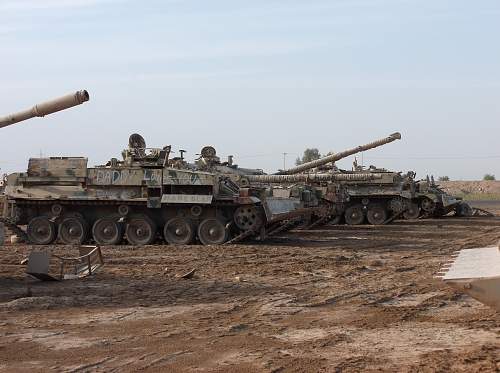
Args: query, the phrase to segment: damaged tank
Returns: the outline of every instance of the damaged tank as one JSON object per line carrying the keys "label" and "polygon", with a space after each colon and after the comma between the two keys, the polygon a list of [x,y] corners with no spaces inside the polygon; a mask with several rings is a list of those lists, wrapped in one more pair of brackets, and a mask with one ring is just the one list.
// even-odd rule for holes
{"label": "damaged tank", "polygon": [[[336,199],[340,192],[344,197],[341,204],[337,204],[333,221],[337,223],[344,219],[346,223],[354,225],[363,224],[366,219],[372,224],[382,224],[390,220],[392,216],[403,213],[408,214],[412,209],[411,201],[414,196],[413,183],[414,174],[410,173],[405,175],[377,168],[359,169],[352,171],[343,171],[334,166],[334,162],[354,154],[379,147],[401,139],[401,133],[396,133],[376,141],[311,161],[286,170],[280,171],[277,176],[303,176],[304,182],[323,192],[327,200],[332,196]],[[337,177],[329,180],[327,178],[307,177],[315,170],[322,170]]]}
{"label": "damaged tank", "polygon": [[339,171],[346,174],[354,175],[358,173],[376,173],[383,176],[379,179],[374,181],[358,182],[351,182],[343,183],[350,197],[350,202],[347,206],[343,216],[346,224],[353,225],[358,225],[367,222],[372,225],[379,225],[387,223],[399,217],[410,219],[418,218],[420,211],[418,204],[415,203],[415,183],[414,181],[415,173],[411,171],[406,173],[389,171],[385,169],[372,167],[367,170]]}
{"label": "damaged tank", "polygon": [[[340,170],[331,163],[348,156],[363,151],[387,144],[401,138],[400,133],[394,133],[386,138],[348,150],[305,163],[285,171],[279,171],[280,175],[306,174],[315,170],[325,170],[330,173],[349,176],[353,178],[340,181],[327,182],[320,180],[308,181],[309,185],[319,188],[341,189],[348,195],[344,211],[333,220],[338,223],[343,220],[350,225],[357,225],[367,223],[377,225],[389,223],[397,218],[414,219],[421,217],[435,217],[442,216],[454,211],[457,216],[471,216],[473,210],[468,204],[446,193],[435,184],[433,180],[415,180],[416,174],[412,171],[405,173],[391,171],[373,166],[366,168],[359,166],[355,160],[352,171]],[[357,174],[376,174],[381,177],[356,180],[353,176]]]}
{"label": "damaged tank", "polygon": [[416,184],[416,200],[421,212],[421,217],[441,217],[449,214],[453,212],[455,216],[462,217],[468,217],[473,216],[474,210],[471,206],[460,198],[451,195],[445,192],[435,181],[433,177],[427,177],[426,179],[417,181]]}
{"label": "damaged tank", "polygon": [[292,196],[300,193],[303,199],[309,201],[314,201],[317,209],[309,213],[302,216],[303,219],[302,224],[304,228],[310,228],[335,220],[344,213],[346,206],[350,203],[350,197],[344,183],[353,182],[359,183],[364,182],[374,182],[383,178],[383,174],[369,173],[348,174],[334,173],[311,173],[307,174],[283,175],[244,175],[245,182],[255,187],[269,187],[275,194],[276,192],[285,197]]}
{"label": "damaged tank", "polygon": [[371,166],[367,170],[354,164],[353,171],[363,173],[370,172],[381,173],[385,175],[384,179],[377,183],[347,183],[348,193],[359,200],[365,211],[366,219],[370,224],[380,224],[382,220],[374,219],[373,213],[370,215],[370,202],[377,199],[379,206],[386,204],[385,213],[379,212],[386,221],[390,221],[396,218],[411,219],[438,217],[444,216],[453,212],[455,216],[464,217],[472,216],[473,212],[472,207],[460,199],[445,192],[434,182],[433,178],[422,180],[416,180],[416,172],[410,171],[405,174],[378,168]]}
{"label": "damaged tank", "polygon": [[333,171],[342,175],[371,174],[377,174],[381,177],[370,180],[355,181],[349,180],[340,182],[349,196],[349,203],[347,203],[343,218],[348,225],[357,225],[367,223],[374,225],[384,224],[397,219],[415,219],[427,217],[440,217],[454,212],[456,216],[471,216],[473,211],[468,204],[446,193],[430,180],[415,180],[416,174],[412,171],[405,173],[392,171],[371,166],[367,170],[355,164],[352,171],[338,170]]}

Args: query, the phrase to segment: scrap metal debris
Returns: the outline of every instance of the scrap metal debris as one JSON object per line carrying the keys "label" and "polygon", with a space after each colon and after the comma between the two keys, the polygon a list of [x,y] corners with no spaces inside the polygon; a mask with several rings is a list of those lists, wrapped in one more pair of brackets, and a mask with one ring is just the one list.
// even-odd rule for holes
{"label": "scrap metal debris", "polygon": [[[70,279],[82,278],[91,275],[104,264],[100,247],[96,246],[81,246],[79,249],[79,256],[75,257],[63,257],[52,254],[46,251],[34,251],[30,253],[27,262],[27,268],[26,273],[42,281],[58,281]],[[58,271],[54,270],[55,267]]]}
{"label": "scrap metal debris", "polygon": [[193,278],[194,275],[196,271],[196,269],[192,269],[192,270],[182,275],[180,275],[176,276],[176,277],[184,279],[189,279]]}
{"label": "scrap metal debris", "polygon": [[493,247],[489,247],[469,249],[465,249],[455,254],[453,259],[444,265],[437,277],[442,279],[446,283],[455,288],[467,294],[481,302],[499,311],[500,311],[500,247],[497,246]]}
{"label": "scrap metal debris", "polygon": [[473,214],[472,216],[476,217],[478,216],[482,216],[492,217],[496,216],[492,213],[486,210],[475,207],[473,207]]}

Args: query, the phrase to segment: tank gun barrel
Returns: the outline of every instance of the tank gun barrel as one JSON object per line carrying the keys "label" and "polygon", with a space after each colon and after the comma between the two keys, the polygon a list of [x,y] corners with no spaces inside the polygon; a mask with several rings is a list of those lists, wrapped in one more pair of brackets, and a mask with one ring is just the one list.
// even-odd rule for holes
{"label": "tank gun barrel", "polygon": [[362,173],[354,174],[332,173],[313,173],[309,174],[287,175],[245,175],[244,177],[250,182],[273,183],[302,182],[320,182],[335,181],[339,182],[358,181],[368,181],[382,179],[382,174],[376,173]]}
{"label": "tank gun barrel", "polygon": [[81,90],[76,92],[51,100],[38,104],[29,109],[5,116],[0,118],[0,128],[2,128],[34,117],[40,117],[73,107],[81,104],[89,100],[89,93],[85,90]]}
{"label": "tank gun barrel", "polygon": [[393,142],[393,141],[401,139],[401,135],[398,131],[385,138],[380,139],[376,141],[363,145],[341,152],[329,155],[316,160],[304,163],[296,167],[281,171],[276,174],[278,175],[288,175],[300,173],[307,170],[340,160],[354,154],[362,152],[371,149]]}

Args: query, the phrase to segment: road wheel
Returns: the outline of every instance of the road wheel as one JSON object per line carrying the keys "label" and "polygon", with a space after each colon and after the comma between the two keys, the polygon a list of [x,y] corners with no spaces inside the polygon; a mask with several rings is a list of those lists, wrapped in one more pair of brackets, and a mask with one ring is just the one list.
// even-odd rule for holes
{"label": "road wheel", "polygon": [[56,228],[55,224],[46,217],[39,216],[41,217],[36,217],[30,220],[27,227],[27,235],[30,242],[34,244],[41,245],[46,245],[51,243],[55,240],[56,236]]}
{"label": "road wheel", "polygon": [[165,240],[170,244],[184,245],[189,244],[193,241],[195,234],[194,228],[192,222],[186,218],[178,217],[167,221],[164,227],[163,232]]}
{"label": "road wheel", "polygon": [[365,218],[363,207],[360,205],[356,205],[349,207],[345,212],[345,220],[348,225],[360,225],[364,222]]}
{"label": "road wheel", "polygon": [[88,225],[83,218],[77,217],[71,216],[73,217],[67,217],[63,219],[59,226],[58,233],[58,237],[61,242],[65,244],[69,244],[80,245],[87,239],[88,235]]}
{"label": "road wheel", "polygon": [[126,237],[129,243],[133,245],[146,245],[150,244],[154,241],[156,232],[156,227],[154,223],[146,216],[139,216],[131,218],[127,223],[126,228]]}
{"label": "road wheel", "polygon": [[251,230],[256,231],[262,226],[263,222],[263,218],[261,212],[257,207],[249,205],[251,206],[242,206],[236,209],[234,216],[234,220],[237,227],[242,230],[245,231]]}
{"label": "road wheel", "polygon": [[93,226],[92,231],[93,236],[94,240],[97,244],[104,245],[115,245],[119,244],[123,236],[123,228],[122,224],[115,219],[111,218],[101,218],[96,221]]}
{"label": "road wheel", "polygon": [[407,204],[407,208],[403,215],[405,219],[410,220],[418,219],[420,215],[421,210],[419,206],[415,203],[410,202]]}
{"label": "road wheel", "polygon": [[435,211],[436,207],[436,206],[435,202],[428,198],[424,198],[421,202],[421,206],[422,210],[429,214],[431,214]]}
{"label": "road wheel", "polygon": [[384,223],[387,219],[388,215],[386,209],[379,205],[373,205],[368,207],[367,215],[367,219],[370,224],[375,225],[380,225]]}
{"label": "road wheel", "polygon": [[337,225],[341,224],[343,217],[343,215],[341,214],[339,215],[334,216],[332,220],[329,223],[329,225]]}
{"label": "road wheel", "polygon": [[400,197],[397,197],[390,200],[388,205],[388,209],[392,212],[393,215],[397,215],[402,213],[405,209],[406,203],[404,199]]}
{"label": "road wheel", "polygon": [[198,228],[198,237],[202,244],[207,245],[214,245],[221,244],[227,241],[228,237],[228,231],[225,226],[224,223],[217,219],[213,218],[209,218],[202,221]]}

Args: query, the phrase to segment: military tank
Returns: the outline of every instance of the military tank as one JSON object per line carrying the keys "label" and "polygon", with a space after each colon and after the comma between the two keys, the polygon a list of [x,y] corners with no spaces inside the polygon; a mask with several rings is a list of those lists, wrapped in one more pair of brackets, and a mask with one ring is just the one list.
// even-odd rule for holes
{"label": "military tank", "polygon": [[406,173],[389,171],[389,170],[371,167],[369,170],[340,171],[349,174],[356,174],[360,172],[377,173],[383,176],[374,182],[369,181],[367,182],[357,183],[349,182],[344,184],[351,199],[350,203],[346,208],[344,215],[345,222],[350,225],[358,225],[367,222],[372,225],[377,225],[384,224],[398,218],[413,219],[418,218],[420,211],[418,204],[415,201],[415,185],[414,180],[415,174],[411,171]]}
{"label": "military tank", "polygon": [[[364,223],[366,218],[372,224],[382,224],[387,221],[393,216],[404,213],[409,214],[415,209],[411,202],[414,192],[412,188],[414,175],[410,173],[405,175],[373,167],[366,169],[358,169],[351,171],[344,171],[332,166],[326,166],[348,156],[379,147],[401,139],[401,133],[394,133],[385,138],[338,153],[332,154],[310,162],[305,163],[289,169],[280,171],[277,175],[283,176],[302,175],[308,184],[313,186],[317,189],[322,190],[327,199],[330,194],[336,200],[339,194],[347,195],[343,200],[342,205],[335,209],[336,215],[332,218],[335,223],[339,222],[343,219],[349,224],[356,225]],[[337,175],[336,179],[332,179],[308,177],[309,173],[321,170],[333,175]]]}
{"label": "military tank", "polygon": [[460,198],[451,195],[445,192],[435,181],[433,177],[427,177],[426,179],[417,181],[416,184],[416,202],[420,208],[422,217],[441,217],[449,214],[453,212],[455,216],[462,217],[468,217],[473,216],[474,210],[471,206]]}
{"label": "military tank", "polygon": [[[311,172],[311,170],[325,170],[333,174],[350,175],[351,179],[335,182],[326,182],[318,180],[311,183],[317,188],[329,188],[333,190],[342,189],[348,196],[344,211],[333,220],[338,223],[343,220],[350,225],[357,225],[367,223],[374,225],[389,223],[397,218],[414,219],[421,217],[434,217],[443,216],[453,211],[458,216],[471,216],[473,210],[468,204],[446,193],[435,184],[433,180],[415,180],[416,174],[412,171],[405,173],[392,171],[372,166],[366,169],[357,165],[356,160],[352,171],[341,170],[335,167],[326,166],[344,157],[379,146],[384,145],[401,138],[400,133],[395,133],[386,138],[339,153],[333,154],[278,173],[282,174],[297,174]],[[358,174],[376,174],[380,176],[376,178],[363,178],[357,181],[354,176]]]}
{"label": "military tank", "polygon": [[432,181],[415,179],[416,174],[412,171],[405,173],[392,171],[371,166],[367,170],[355,165],[352,171],[338,169],[332,172],[344,175],[369,174],[378,174],[380,178],[357,181],[349,180],[341,182],[344,189],[349,196],[349,202],[346,206],[343,218],[348,225],[357,225],[367,223],[374,225],[380,225],[397,219],[413,219],[444,216],[453,212],[457,216],[465,217],[472,215],[473,209],[466,203],[455,197],[448,194],[441,189]]}
{"label": "military tank", "polygon": [[[35,105],[31,108],[12,114],[0,117],[0,129],[35,117],[42,117],[60,111],[68,109],[75,106],[80,105],[88,101],[90,97],[88,91],[84,90],[81,90]],[[1,185],[0,206],[1,218],[1,222],[7,225],[17,233],[22,234],[23,232],[19,230],[12,220],[7,218],[9,211],[13,209],[13,205],[9,205],[8,201],[3,193],[5,186],[5,180],[2,180]],[[11,215],[14,211],[10,211]]]}

